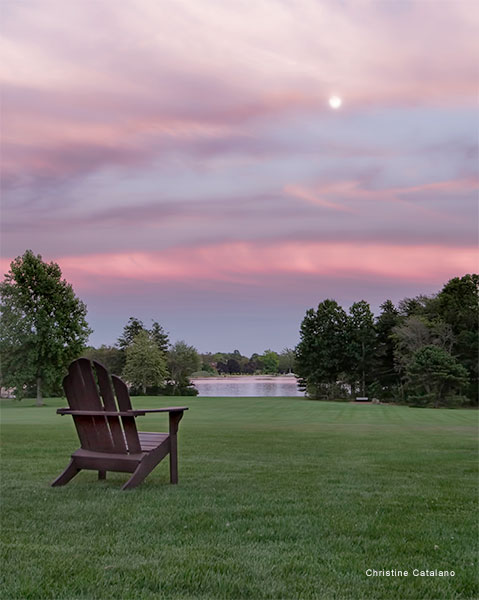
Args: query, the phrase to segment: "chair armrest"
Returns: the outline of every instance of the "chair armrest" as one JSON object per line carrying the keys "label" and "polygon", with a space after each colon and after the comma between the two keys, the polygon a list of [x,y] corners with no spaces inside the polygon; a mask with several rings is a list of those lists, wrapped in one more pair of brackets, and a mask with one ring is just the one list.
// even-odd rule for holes
{"label": "chair armrest", "polygon": [[189,409],[187,408],[189,407],[164,407],[166,408],[152,409],[139,409],[138,411],[134,410],[131,411],[134,412],[141,412],[142,416],[144,414],[150,413],[167,412],[182,412]]}
{"label": "chair armrest", "polygon": [[61,408],[56,410],[57,414],[63,415],[67,414],[75,416],[131,416],[140,416],[145,414],[145,412],[140,410],[130,411],[117,411],[85,410],[80,410],[65,408]]}
{"label": "chair armrest", "polygon": [[133,416],[133,417],[146,415],[146,413],[165,412],[182,412],[189,409],[187,407],[166,407],[168,408],[154,409],[134,409],[127,411],[114,411],[92,410],[81,410],[66,408],[60,408],[56,410],[57,414],[64,415],[66,414],[80,416]]}

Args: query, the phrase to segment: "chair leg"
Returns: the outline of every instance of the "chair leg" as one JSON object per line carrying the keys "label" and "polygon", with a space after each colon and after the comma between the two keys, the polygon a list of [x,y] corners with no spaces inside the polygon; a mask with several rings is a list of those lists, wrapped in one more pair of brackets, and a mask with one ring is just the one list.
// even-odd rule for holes
{"label": "chair leg", "polygon": [[149,452],[149,454],[143,458],[136,468],[129,480],[122,486],[122,490],[132,489],[141,483],[149,474],[161,461],[166,456],[170,450],[170,443],[169,439],[155,449]]}
{"label": "chair leg", "polygon": [[98,479],[101,480],[105,480],[106,478],[106,471],[104,470],[99,470],[98,473]]}
{"label": "chair leg", "polygon": [[77,475],[80,470],[76,465],[75,461],[72,459],[69,464],[63,472],[52,482],[51,486],[61,486],[67,484],[73,477]]}
{"label": "chair leg", "polygon": [[147,476],[153,469],[157,463],[152,465],[145,461],[142,461],[137,467],[128,481],[123,485],[121,489],[124,490],[131,489],[139,485]]}
{"label": "chair leg", "polygon": [[177,445],[177,440],[176,435],[170,435],[170,458],[169,456],[170,463],[170,484],[178,484],[178,468]]}

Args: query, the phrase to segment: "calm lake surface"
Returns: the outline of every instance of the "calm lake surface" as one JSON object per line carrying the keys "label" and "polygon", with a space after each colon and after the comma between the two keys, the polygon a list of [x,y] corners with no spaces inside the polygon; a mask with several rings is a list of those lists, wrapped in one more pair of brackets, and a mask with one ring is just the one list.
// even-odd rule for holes
{"label": "calm lake surface", "polygon": [[196,379],[192,379],[193,383],[198,390],[199,396],[214,397],[224,397],[229,396],[233,397],[256,396],[304,396],[304,393],[298,390],[297,385],[297,379],[293,376],[280,376],[276,377],[258,376],[242,376],[240,377],[217,377]]}

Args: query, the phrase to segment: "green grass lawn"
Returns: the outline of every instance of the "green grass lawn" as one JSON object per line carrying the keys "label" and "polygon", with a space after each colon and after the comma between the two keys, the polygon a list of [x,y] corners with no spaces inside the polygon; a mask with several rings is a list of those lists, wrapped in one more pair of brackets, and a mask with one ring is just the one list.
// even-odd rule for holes
{"label": "green grass lawn", "polygon": [[[47,400],[48,407],[35,408],[32,401],[2,401],[2,570],[4,599],[44,599],[229,598],[422,599],[478,598],[479,592],[477,573],[477,411],[416,409],[406,407],[313,402],[296,398],[133,398],[134,407],[155,407],[181,403],[190,406],[179,428],[180,484],[169,486],[167,460],[162,463],[140,487],[126,493],[119,490],[129,474],[109,473],[106,481],[97,481],[95,472],[83,471],[65,487],[51,488],[48,484],[62,471],[78,444],[71,417],[56,416],[55,409],[66,401]],[[165,415],[139,417],[140,430],[165,431]],[[409,570],[409,577],[366,577],[367,568]],[[455,577],[414,577],[411,570],[455,570]]]}

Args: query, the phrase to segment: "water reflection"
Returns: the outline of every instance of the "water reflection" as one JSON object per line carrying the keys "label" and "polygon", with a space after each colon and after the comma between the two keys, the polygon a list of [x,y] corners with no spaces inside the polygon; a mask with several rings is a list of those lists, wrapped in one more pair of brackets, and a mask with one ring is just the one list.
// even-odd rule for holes
{"label": "water reflection", "polygon": [[298,390],[296,378],[292,376],[276,377],[254,376],[243,376],[241,377],[223,377],[199,379],[193,379],[192,382],[198,390],[199,396],[214,397],[224,397],[229,396],[233,397],[276,396],[304,396],[304,393]]}

